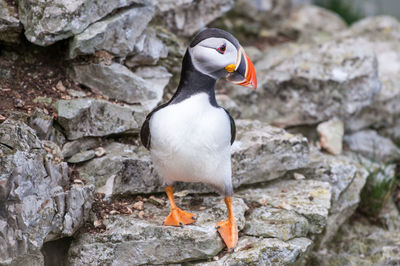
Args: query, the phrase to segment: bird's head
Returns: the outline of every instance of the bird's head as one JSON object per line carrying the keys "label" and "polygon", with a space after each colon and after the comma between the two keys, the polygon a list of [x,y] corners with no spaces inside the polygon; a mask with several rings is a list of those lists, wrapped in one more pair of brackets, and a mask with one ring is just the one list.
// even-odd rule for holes
{"label": "bird's head", "polygon": [[257,85],[256,73],[253,64],[235,37],[226,31],[214,28],[210,28],[204,30],[195,36],[188,50],[190,54],[194,67],[203,74],[210,76],[216,79],[223,78],[233,83],[251,88],[256,89]]}

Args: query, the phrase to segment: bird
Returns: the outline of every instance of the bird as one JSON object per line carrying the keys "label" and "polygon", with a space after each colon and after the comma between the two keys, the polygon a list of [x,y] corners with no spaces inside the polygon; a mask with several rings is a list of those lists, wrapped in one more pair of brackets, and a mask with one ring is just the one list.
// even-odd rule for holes
{"label": "bird", "polygon": [[215,28],[207,28],[196,35],[191,42],[183,57],[180,81],[175,93],[169,101],[157,107],[148,114],[140,130],[141,143],[150,151],[151,159],[155,169],[163,181],[170,204],[170,213],[163,222],[165,226],[182,226],[194,223],[196,219],[195,215],[181,210],[175,203],[172,185],[176,182],[201,182],[216,189],[224,198],[228,213],[228,219],[217,223],[216,228],[229,252],[233,252],[238,240],[238,230],[234,215],[232,199],[233,193],[231,159],[231,146],[235,140],[236,132],[235,122],[228,111],[218,105],[215,95],[215,84],[218,79],[225,79],[229,82],[254,89],[257,87],[257,80],[254,66],[237,39],[231,34],[223,30]]}

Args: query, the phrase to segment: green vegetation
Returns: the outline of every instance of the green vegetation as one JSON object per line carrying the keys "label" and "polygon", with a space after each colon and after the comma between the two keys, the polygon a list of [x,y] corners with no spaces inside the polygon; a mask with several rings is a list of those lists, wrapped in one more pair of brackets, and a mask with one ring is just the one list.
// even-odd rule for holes
{"label": "green vegetation", "polygon": [[364,16],[361,11],[354,6],[351,1],[343,0],[315,0],[315,4],[325,8],[331,10],[339,15],[349,24],[351,24],[359,20],[364,17]]}

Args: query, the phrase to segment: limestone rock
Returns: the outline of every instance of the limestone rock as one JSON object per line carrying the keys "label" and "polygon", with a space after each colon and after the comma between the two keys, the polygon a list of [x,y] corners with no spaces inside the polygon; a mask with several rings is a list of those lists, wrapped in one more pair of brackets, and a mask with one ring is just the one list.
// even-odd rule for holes
{"label": "limestone rock", "polygon": [[371,159],[381,161],[387,161],[394,160],[400,158],[400,150],[391,140],[381,136],[374,130],[363,130],[350,135],[345,136],[344,139],[345,143],[348,145],[350,150],[361,154]]}
{"label": "limestone rock", "polygon": [[261,239],[247,236],[239,239],[238,247],[234,253],[226,255],[221,259],[217,261],[206,263],[199,263],[198,265],[216,266],[219,265],[238,265],[242,266],[249,265],[295,265],[301,263],[304,255],[309,253],[312,248],[312,241],[306,238],[296,238],[286,242],[273,238],[267,238]]}
{"label": "limestone rock", "polygon": [[159,7],[159,16],[169,29],[179,35],[186,36],[190,36],[206,26],[208,24],[232,8],[234,4],[234,0],[226,0],[220,1],[216,0],[200,1],[195,1],[192,0],[188,1],[168,1]]}
{"label": "limestone rock", "polygon": [[[182,228],[162,226],[163,221],[168,214],[169,210],[167,206],[161,209],[149,204],[145,205],[143,219],[136,218],[136,212],[131,216],[111,216],[104,221],[106,232],[95,234],[87,233],[79,235],[77,240],[73,242],[69,251],[68,261],[71,265],[84,264],[103,264],[122,265],[131,264],[133,260],[137,264],[161,264],[176,263],[211,258],[223,249],[224,245],[217,232],[214,225],[220,220],[226,220],[226,207],[222,201],[215,205],[217,198],[210,197],[200,204],[207,209],[200,211],[195,206],[186,204],[182,202],[190,203],[190,199],[186,198],[177,202],[184,210],[195,214],[198,218],[194,225],[187,225]],[[235,214],[239,221],[239,229],[244,225],[244,212],[247,208],[241,199],[234,199]]]}
{"label": "limestone rock", "polygon": [[111,16],[92,24],[81,33],[74,36],[70,43],[69,52],[69,58],[73,58],[81,54],[93,54],[97,51],[103,50],[117,56],[123,57],[133,52],[135,44],[154,14],[154,7],[150,6],[146,6],[142,7],[134,7],[118,12]]}
{"label": "limestone rock", "polygon": [[330,39],[338,32],[345,30],[347,26],[344,20],[337,14],[329,10],[313,5],[302,5],[291,10],[287,19],[283,21],[281,25],[278,27],[278,31],[286,36],[296,39],[301,42],[322,42]]}
{"label": "limestone rock", "polygon": [[64,158],[68,158],[82,151],[83,151],[96,148],[100,145],[101,141],[97,138],[93,138],[87,137],[89,138],[82,138],[72,141],[65,143],[65,144],[62,148],[62,154]]}
{"label": "limestone rock", "polygon": [[[290,134],[281,129],[271,127],[265,124],[255,121],[239,121],[237,123],[237,138],[232,147],[233,183],[235,188],[245,184],[249,184],[266,181],[278,178],[290,170],[305,167],[308,162],[308,147],[307,140],[303,137]],[[163,191],[163,186],[152,165],[149,154],[144,148],[115,143],[104,147],[108,152],[105,156],[91,160],[79,168],[80,173],[89,183],[94,184],[99,188],[108,184],[112,192],[116,194],[133,194]],[[179,188],[188,189],[193,192],[208,192],[213,190],[199,184],[180,184]]]}
{"label": "limestone rock", "polygon": [[134,44],[133,55],[127,57],[125,64],[129,67],[135,67],[141,65],[153,65],[157,63],[159,59],[168,57],[168,47],[156,36],[156,32],[153,28],[148,28],[144,30],[141,36],[139,36]]}
{"label": "limestone rock", "polygon": [[29,126],[35,130],[36,131],[36,135],[42,140],[48,140],[53,142],[61,146],[65,143],[66,140],[65,137],[60,130],[60,129],[55,127],[53,122],[53,118],[50,116],[46,114],[39,109],[38,109],[29,117],[28,122]]}
{"label": "limestone rock", "polygon": [[319,133],[321,147],[328,151],[330,153],[336,155],[340,154],[342,151],[342,144],[344,132],[344,125],[342,121],[337,119],[331,119],[331,120],[321,123],[317,126],[318,135]]}
{"label": "limestone rock", "polygon": [[93,159],[96,155],[94,150],[89,150],[85,151],[82,151],[78,153],[73,155],[73,156],[66,161],[69,163],[79,163],[87,161]]}
{"label": "limestone rock", "polygon": [[36,136],[34,131],[22,122],[8,119],[0,125],[0,174],[0,198],[1,206],[4,211],[0,215],[0,264],[13,265],[29,261],[28,264],[39,265],[43,259],[40,254],[40,250],[44,242],[74,234],[87,218],[93,199],[93,186],[81,186],[73,185],[69,187],[68,167],[66,163],[57,163],[51,159],[51,155],[46,153],[41,142]]}
{"label": "limestone rock", "polygon": [[232,146],[232,158],[233,180],[234,188],[242,184],[249,184],[271,180],[278,178],[288,171],[304,167],[308,164],[308,156],[309,152],[307,139],[299,135],[293,135],[281,129],[272,127],[264,123],[258,121],[242,120],[236,121],[237,133],[236,139]]}
{"label": "limestone rock", "polygon": [[91,24],[103,18],[115,10],[121,8],[127,7],[133,4],[146,4],[151,2],[151,0],[114,0],[110,1],[102,0],[98,1],[82,0],[72,1],[56,0],[48,1],[22,0],[19,3],[19,13],[21,22],[24,26],[25,31],[25,35],[29,41],[35,44],[43,46],[47,46],[52,44],[59,40],[65,39],[82,32],[85,29]]}
{"label": "limestone rock", "polygon": [[367,179],[368,173],[356,158],[342,155],[336,156],[321,153],[315,149],[311,149],[310,156],[310,163],[308,167],[301,171],[306,177],[330,183],[332,193],[331,206],[328,217],[326,227],[323,233],[319,236],[319,240],[316,246],[322,247],[334,237],[340,227],[354,212],[359,205],[360,201],[360,193]]}
{"label": "limestone rock", "polygon": [[[268,204],[269,206],[295,212],[307,218],[309,225],[309,232],[312,234],[318,234],[322,233],[327,224],[328,214],[331,207],[331,196],[332,198],[331,186],[329,183],[315,180],[283,180],[262,188],[255,188],[245,189],[238,192],[237,196],[241,197],[249,202],[255,201],[262,205]],[[284,236],[279,238],[284,238]]]}
{"label": "limestone rock", "polygon": [[8,43],[18,43],[19,41],[19,34],[21,33],[22,29],[20,22],[18,18],[18,13],[16,9],[12,6],[8,4],[6,0],[0,0],[0,41],[2,41]]}
{"label": "limestone rock", "polygon": [[[317,123],[337,116],[340,119],[350,117],[371,103],[380,90],[380,82],[378,78],[376,58],[372,51],[358,49],[362,44],[362,40],[336,40],[313,46],[309,49],[301,50],[297,53],[270,67],[259,69],[257,75],[259,79],[259,88],[258,93],[253,101],[249,101],[248,95],[238,96],[233,98],[241,109],[252,108],[248,105],[258,106],[249,117],[284,126],[291,126]],[[350,61],[354,63],[348,65]]]}
{"label": "limestone rock", "polygon": [[153,77],[158,77],[153,79],[149,78],[146,80],[131,71],[126,67],[117,63],[112,63],[111,65],[97,64],[74,65],[72,68],[71,76],[76,82],[84,85],[107,96],[111,99],[122,101],[131,104],[141,104],[145,109],[149,111],[156,106],[159,101],[161,100],[164,88],[169,81],[170,75],[164,68],[160,67],[154,69]]}
{"label": "limestone rock", "polygon": [[144,121],[144,114],[141,108],[133,106],[121,105],[114,104],[103,100],[87,99],[77,99],[73,100],[61,100],[57,102],[58,121],[65,131],[66,135],[69,140],[77,139],[81,137],[92,136],[106,136],[106,135],[122,133],[129,131],[138,132],[142,122]]}
{"label": "limestone rock", "polygon": [[255,209],[246,219],[245,232],[248,235],[254,236],[269,237],[273,237],[285,241],[295,238],[300,237],[306,237],[308,233],[309,227],[307,219],[293,211],[283,210],[285,209],[272,208],[268,206]]}

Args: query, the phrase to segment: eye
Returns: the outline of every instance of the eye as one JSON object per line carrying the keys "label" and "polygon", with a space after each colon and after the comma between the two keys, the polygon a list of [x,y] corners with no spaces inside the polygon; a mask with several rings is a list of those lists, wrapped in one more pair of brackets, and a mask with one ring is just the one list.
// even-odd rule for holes
{"label": "eye", "polygon": [[226,50],[226,46],[227,45],[223,44],[221,46],[216,49],[220,54],[224,54]]}

